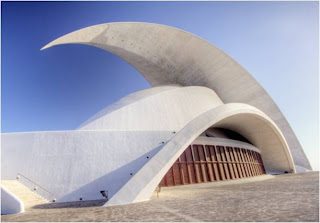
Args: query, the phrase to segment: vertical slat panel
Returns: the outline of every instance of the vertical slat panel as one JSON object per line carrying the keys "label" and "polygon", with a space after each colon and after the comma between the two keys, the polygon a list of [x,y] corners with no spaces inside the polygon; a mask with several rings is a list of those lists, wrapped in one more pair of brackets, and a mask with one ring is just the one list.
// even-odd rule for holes
{"label": "vertical slat panel", "polygon": [[252,157],[255,167],[257,175],[260,175],[259,167],[258,162],[255,155],[256,152],[255,151],[251,151],[252,155]]}
{"label": "vertical slat panel", "polygon": [[261,175],[260,169],[260,165],[257,163],[259,163],[256,156],[256,152],[254,151],[252,151],[252,155],[255,165],[257,173],[257,175]]}
{"label": "vertical slat panel", "polygon": [[249,164],[250,169],[253,177],[254,175],[255,177],[255,173],[254,168],[252,162],[250,158],[250,154],[248,150],[245,149],[245,153],[244,153],[247,160]]}
{"label": "vertical slat panel", "polygon": [[236,148],[233,148],[233,153],[234,159],[236,163],[237,168],[239,176],[239,178],[243,178],[244,177],[242,171],[240,161],[239,161],[237,153]]}
{"label": "vertical slat panel", "polygon": [[251,152],[250,150],[247,150],[248,158],[251,164],[253,171],[254,176],[258,175],[256,169],[256,165],[255,167]]}
{"label": "vertical slat panel", "polygon": [[200,173],[199,168],[199,164],[195,162],[199,161],[199,159],[197,151],[196,146],[192,145],[191,150],[194,163],[195,174],[195,178],[197,183],[201,183]]}
{"label": "vertical slat panel", "polygon": [[256,161],[258,164],[259,174],[262,175],[263,174],[262,170],[258,156],[258,152],[255,152],[255,157]]}
{"label": "vertical slat panel", "polygon": [[217,158],[215,148],[214,146],[208,146],[210,150],[211,158],[211,159],[214,163],[213,164],[213,169],[215,177],[215,180],[220,181],[221,179],[221,177],[219,173],[219,167],[217,162]]}
{"label": "vertical slat panel", "polygon": [[244,159],[245,159],[248,164],[247,164],[249,168],[249,172],[251,175],[252,178],[254,175],[251,164],[249,158],[248,160],[247,150],[246,150],[242,148],[243,150]]}
{"label": "vertical slat panel", "polygon": [[186,151],[186,155],[187,161],[188,172],[189,180],[190,184],[195,183],[196,183],[195,174],[194,164],[191,150],[191,146],[189,146]]}
{"label": "vertical slat panel", "polygon": [[255,151],[243,148],[226,146],[202,145],[189,145],[168,171],[160,182],[158,186],[170,186],[217,181],[235,179],[255,176],[265,174],[265,170],[263,164],[261,154]]}
{"label": "vertical slat panel", "polygon": [[216,154],[219,168],[220,175],[222,180],[226,180],[226,176],[225,175],[222,161],[221,157],[220,148],[219,150],[218,146],[216,146],[215,149]]}
{"label": "vertical slat panel", "polygon": [[228,147],[225,147],[225,151],[226,159],[228,166],[228,167],[230,171],[230,175],[231,179],[235,179],[235,176],[233,167],[231,161],[232,163],[231,159],[229,149]]}
{"label": "vertical slat panel", "polygon": [[200,164],[201,169],[201,173],[203,181],[203,182],[207,182],[208,180],[208,173],[205,162],[205,157],[204,150],[202,145],[197,145],[198,149],[199,159],[201,163]]}
{"label": "vertical slat panel", "polygon": [[209,172],[207,159],[206,154],[205,145],[200,146],[202,147],[202,149],[204,156],[204,169],[206,174],[207,182],[208,182],[212,181],[210,180],[210,176]]}
{"label": "vertical slat panel", "polygon": [[168,183],[168,176],[167,175],[169,174],[166,173],[164,178],[164,182],[165,186],[169,186]]}
{"label": "vertical slat panel", "polygon": [[254,151],[250,151],[251,157],[252,162],[255,169],[255,171],[256,175],[260,175],[259,173],[258,164],[257,166],[257,161],[256,161],[254,153],[256,153]]}
{"label": "vertical slat panel", "polygon": [[253,151],[248,150],[248,151],[250,155],[250,157],[254,170],[256,176],[259,175],[258,172],[257,166],[253,156]]}
{"label": "vertical slat panel", "polygon": [[186,184],[189,184],[190,182],[188,174],[187,160],[186,155],[186,151],[187,149],[181,154],[180,159],[182,163],[181,165],[183,174],[183,180],[184,182],[182,183]]}
{"label": "vertical slat panel", "polygon": [[228,179],[230,179],[230,175],[227,163],[226,162],[226,158],[224,148],[223,146],[216,146],[219,147],[221,156],[223,162],[223,166],[225,171],[226,179],[230,180]]}
{"label": "vertical slat panel", "polygon": [[250,158],[252,162],[255,172],[256,177],[258,175],[259,175],[257,166],[254,158],[254,153],[253,155],[254,151],[248,150],[249,154],[250,154]]}
{"label": "vertical slat panel", "polygon": [[255,154],[257,162],[259,163],[258,168],[259,166],[259,172],[262,176],[263,172],[261,164],[259,157],[259,153],[257,151]]}
{"label": "vertical slat panel", "polygon": [[178,159],[179,172],[180,176],[180,182],[183,186],[185,183],[183,169],[183,165],[182,167],[183,164],[181,162],[181,155]]}
{"label": "vertical slat panel", "polygon": [[240,171],[239,171],[241,174],[242,178],[245,178],[246,176],[246,174],[244,166],[241,159],[239,148],[235,147],[234,150],[235,148],[235,154],[236,158],[238,161],[240,167]]}
{"label": "vertical slat panel", "polygon": [[236,165],[236,162],[233,151],[234,151],[234,148],[232,147],[228,147],[229,152],[231,161],[232,162],[233,170],[234,170],[235,178],[237,179],[239,178],[238,169]]}
{"label": "vertical slat panel", "polygon": [[172,178],[174,187],[176,184],[176,179],[175,175],[174,168],[175,165],[174,164],[171,168]]}
{"label": "vertical slat panel", "polygon": [[255,176],[254,170],[251,162],[249,158],[248,151],[246,149],[242,149],[244,150],[244,154],[246,161],[247,159],[248,164],[251,174],[252,177]]}
{"label": "vertical slat panel", "polygon": [[263,173],[261,164],[258,156],[259,154],[257,151],[255,154],[257,162],[258,164],[259,162],[258,168],[259,166],[259,172],[261,176]]}
{"label": "vertical slat panel", "polygon": [[215,181],[214,178],[212,166],[211,161],[212,163],[211,157],[210,150],[207,145],[204,149],[206,161],[207,163],[207,167],[209,175],[209,179],[211,182]]}
{"label": "vertical slat panel", "polygon": [[243,165],[245,172],[246,177],[250,177],[249,171],[246,163],[245,162],[242,149],[240,148],[238,148],[239,152],[239,156],[241,160],[241,161],[243,164]]}
{"label": "vertical slat panel", "polygon": [[252,177],[253,176],[252,172],[251,167],[247,158],[246,154],[246,150],[242,148],[241,149],[243,153],[242,152],[244,159],[244,160],[246,163],[247,169],[248,167],[249,176]]}

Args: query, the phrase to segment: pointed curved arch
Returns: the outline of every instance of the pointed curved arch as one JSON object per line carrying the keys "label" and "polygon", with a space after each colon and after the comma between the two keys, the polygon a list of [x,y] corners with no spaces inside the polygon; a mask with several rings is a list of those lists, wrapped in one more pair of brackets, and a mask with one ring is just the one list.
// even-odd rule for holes
{"label": "pointed curved arch", "polygon": [[278,125],[288,144],[296,165],[311,169],[309,162],[298,140],[286,119],[272,99],[256,80],[241,66],[229,56],[215,46],[204,40],[188,32],[168,26],[156,24],[135,22],[124,22],[120,23],[109,23],[92,26],[71,33],[57,39],[46,45],[42,49],[61,44],[84,44],[94,46],[110,52],[122,58],[138,70],[150,83],[153,86],[172,84],[178,84],[182,86],[193,86],[191,85],[204,86],[213,89],[225,104],[235,102],[248,104],[258,108],[265,113]]}
{"label": "pointed curved arch", "polygon": [[108,202],[105,206],[109,206],[123,204],[148,200],[163,177],[169,169],[182,153],[202,132],[211,127],[233,127],[227,126],[229,122],[240,121],[246,116],[245,123],[239,133],[251,139],[254,143],[259,145],[264,165],[267,171],[276,172],[285,172],[283,171],[295,172],[295,166],[289,149],[285,139],[278,128],[272,120],[259,110],[249,105],[238,103],[229,103],[231,104],[222,105],[205,112],[193,120],[189,123],[169,141],[165,144],[163,148],[147,163],[126,183],[122,187]]}

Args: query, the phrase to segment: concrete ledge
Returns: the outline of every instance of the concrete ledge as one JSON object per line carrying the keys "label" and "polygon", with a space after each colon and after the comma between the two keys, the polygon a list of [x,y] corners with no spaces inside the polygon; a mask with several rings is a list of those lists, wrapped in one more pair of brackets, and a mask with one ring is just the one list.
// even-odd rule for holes
{"label": "concrete ledge", "polygon": [[15,214],[24,212],[24,205],[22,201],[17,197],[9,191],[2,186],[1,187],[1,215]]}

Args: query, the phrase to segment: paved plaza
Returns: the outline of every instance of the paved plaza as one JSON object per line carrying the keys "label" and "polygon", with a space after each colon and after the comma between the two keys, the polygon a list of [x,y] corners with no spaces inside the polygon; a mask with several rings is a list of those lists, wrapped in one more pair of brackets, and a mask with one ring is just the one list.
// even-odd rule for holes
{"label": "paved plaza", "polygon": [[103,221],[195,221],[225,221],[229,222],[234,221],[293,221],[297,222],[306,221],[319,222],[319,172],[310,172],[301,174],[292,174],[278,175],[274,177],[256,178],[255,183],[251,180],[220,184],[212,183],[166,188],[159,193],[159,199],[155,196],[150,201],[127,205],[108,207],[101,207],[105,201],[62,203],[40,205],[26,209],[26,212],[21,214],[1,216],[3,222],[14,221],[92,221],[98,222]]}

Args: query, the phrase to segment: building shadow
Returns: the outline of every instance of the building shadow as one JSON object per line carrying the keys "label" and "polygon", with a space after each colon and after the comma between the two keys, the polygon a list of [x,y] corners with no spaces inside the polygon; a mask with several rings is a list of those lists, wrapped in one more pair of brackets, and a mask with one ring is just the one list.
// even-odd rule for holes
{"label": "building shadow", "polygon": [[94,207],[100,207],[104,205],[107,201],[106,199],[103,199],[99,200],[94,200],[82,201],[64,202],[53,203],[49,203],[33,206],[32,209],[53,209],[58,208],[56,209],[65,208],[75,208]]}
{"label": "building shadow", "polygon": [[[160,145],[129,163],[85,185],[57,199],[58,202],[54,203],[50,203],[37,205],[31,208],[36,209],[40,209],[63,208],[76,208],[87,207],[102,206],[116,194],[121,188],[126,183],[158,152],[163,145]],[[107,191],[108,195],[108,200],[102,196],[101,191]],[[81,197],[81,201],[77,200]],[[63,202],[67,200],[69,202]],[[88,195],[84,196],[81,195]]]}

